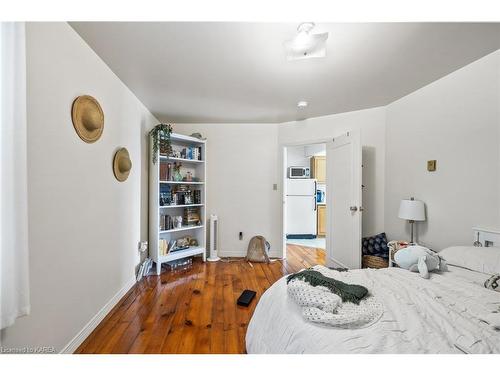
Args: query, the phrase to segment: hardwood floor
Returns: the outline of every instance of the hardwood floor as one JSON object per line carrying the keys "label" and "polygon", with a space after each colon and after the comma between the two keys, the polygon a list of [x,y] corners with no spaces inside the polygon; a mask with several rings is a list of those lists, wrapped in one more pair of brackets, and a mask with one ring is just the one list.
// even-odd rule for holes
{"label": "hardwood floor", "polygon": [[[190,268],[181,271],[165,272],[158,276],[148,276],[131,289],[74,353],[245,353],[245,339],[246,329],[260,296],[264,293],[266,289],[282,276],[316,264],[324,264],[325,260],[324,250],[291,245],[287,245],[287,260],[279,260],[269,264],[255,263],[251,265],[243,260],[232,259],[228,262],[204,263],[197,259]],[[250,289],[257,292],[257,296],[248,308],[236,306],[236,300],[244,289]]]}

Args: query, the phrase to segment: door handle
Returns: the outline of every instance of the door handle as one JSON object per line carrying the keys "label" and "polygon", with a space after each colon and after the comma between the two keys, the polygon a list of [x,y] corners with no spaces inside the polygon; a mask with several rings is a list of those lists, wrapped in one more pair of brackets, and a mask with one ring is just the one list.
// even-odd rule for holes
{"label": "door handle", "polygon": [[350,211],[355,212],[358,210],[357,206],[350,206]]}

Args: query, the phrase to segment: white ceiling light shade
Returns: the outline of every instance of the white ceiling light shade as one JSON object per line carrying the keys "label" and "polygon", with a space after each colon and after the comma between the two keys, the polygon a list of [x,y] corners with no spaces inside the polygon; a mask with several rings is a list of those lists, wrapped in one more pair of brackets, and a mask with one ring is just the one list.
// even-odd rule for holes
{"label": "white ceiling light shade", "polygon": [[300,101],[297,103],[297,107],[300,109],[303,109],[307,107],[308,106],[308,102],[306,101]]}
{"label": "white ceiling light shade", "polygon": [[315,26],[315,24],[311,22],[300,23],[297,29],[298,33],[294,38],[285,42],[284,44],[288,61],[310,58],[326,57],[326,41],[328,38],[328,33],[314,34],[310,33]]}

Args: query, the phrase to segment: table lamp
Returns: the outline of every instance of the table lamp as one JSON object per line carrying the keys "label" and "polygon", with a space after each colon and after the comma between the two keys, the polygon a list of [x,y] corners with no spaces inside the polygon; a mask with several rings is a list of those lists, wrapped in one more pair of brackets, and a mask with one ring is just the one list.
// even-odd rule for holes
{"label": "table lamp", "polygon": [[411,226],[411,239],[410,243],[414,244],[414,225],[415,221],[425,221],[426,219],[424,202],[416,200],[415,201],[413,197],[409,199],[401,200],[398,217],[402,219],[408,220]]}

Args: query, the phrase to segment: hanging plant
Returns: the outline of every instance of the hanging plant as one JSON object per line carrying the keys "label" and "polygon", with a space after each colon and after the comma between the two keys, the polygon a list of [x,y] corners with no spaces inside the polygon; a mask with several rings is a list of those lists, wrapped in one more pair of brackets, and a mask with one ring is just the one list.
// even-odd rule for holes
{"label": "hanging plant", "polygon": [[155,126],[149,133],[151,138],[152,143],[153,159],[153,164],[156,164],[158,152],[159,149],[160,154],[170,156],[172,152],[171,141],[172,126],[169,124],[164,124],[162,123]]}

